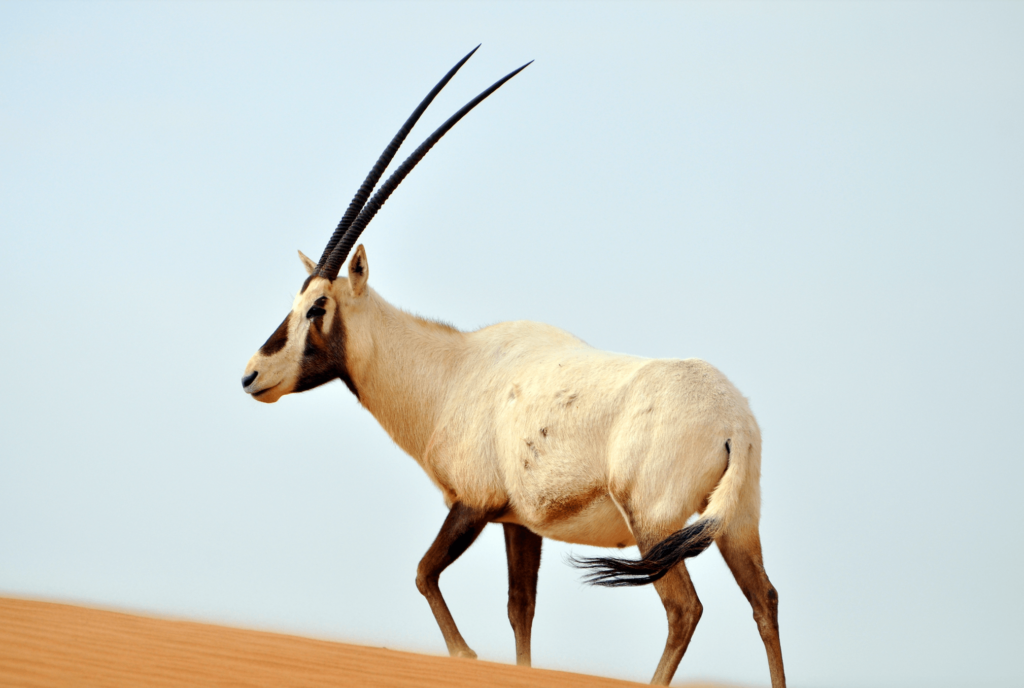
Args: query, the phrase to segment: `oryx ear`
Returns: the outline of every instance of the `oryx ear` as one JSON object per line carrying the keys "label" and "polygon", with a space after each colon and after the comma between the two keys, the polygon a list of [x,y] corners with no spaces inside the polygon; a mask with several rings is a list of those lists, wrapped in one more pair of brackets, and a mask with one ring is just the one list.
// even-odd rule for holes
{"label": "oryx ear", "polygon": [[368,266],[365,249],[361,243],[350,259],[348,265],[349,281],[354,295],[359,296],[364,292],[368,278]]}
{"label": "oryx ear", "polygon": [[303,264],[308,274],[312,274],[316,267],[316,263],[308,257],[300,250],[298,252],[299,257]]}

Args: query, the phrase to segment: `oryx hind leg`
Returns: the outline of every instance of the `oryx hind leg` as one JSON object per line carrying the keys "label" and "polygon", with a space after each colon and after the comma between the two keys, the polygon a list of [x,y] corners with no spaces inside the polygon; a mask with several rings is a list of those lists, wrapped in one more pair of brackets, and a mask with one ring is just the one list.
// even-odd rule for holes
{"label": "oryx hind leg", "polygon": [[[661,599],[666,612],[668,625],[668,635],[663,653],[651,682],[656,685],[669,685],[687,648],[703,612],[703,608],[690,578],[684,562],[680,561],[653,584]],[[673,533],[672,528],[660,528],[647,532],[639,531],[636,518],[630,518],[631,528],[637,540],[641,556],[646,556],[654,546]]]}
{"label": "oryx hind leg", "polygon": [[437,537],[419,564],[416,581],[417,587],[427,600],[443,635],[450,655],[476,659],[476,653],[471,650],[461,635],[439,589],[439,575],[472,544],[494,514],[486,510],[469,507],[457,502],[452,507]]}
{"label": "oryx hind leg", "polygon": [[534,615],[537,584],[541,554],[542,538],[521,525],[503,523],[508,566],[509,588],[508,615],[515,634],[517,664],[523,666],[531,666],[531,632]]}
{"label": "oryx hind leg", "polygon": [[669,685],[687,648],[703,612],[703,608],[690,578],[684,562],[676,564],[664,577],[654,583],[655,588],[660,596],[667,615],[668,627],[668,635],[663,653],[651,682],[656,685]]}
{"label": "oryx hind leg", "polygon": [[742,591],[752,606],[754,618],[767,652],[772,688],[785,688],[785,678],[778,627],[778,595],[767,576],[763,564],[759,535],[755,527],[743,531],[726,533],[717,539],[719,549]]}

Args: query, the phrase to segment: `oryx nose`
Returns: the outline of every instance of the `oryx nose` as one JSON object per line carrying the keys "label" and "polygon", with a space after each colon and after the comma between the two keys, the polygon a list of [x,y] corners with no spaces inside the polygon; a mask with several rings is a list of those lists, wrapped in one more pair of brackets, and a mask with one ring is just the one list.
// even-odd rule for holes
{"label": "oryx nose", "polygon": [[249,375],[243,377],[241,382],[244,389],[245,388],[252,384],[258,375],[258,371],[254,371]]}

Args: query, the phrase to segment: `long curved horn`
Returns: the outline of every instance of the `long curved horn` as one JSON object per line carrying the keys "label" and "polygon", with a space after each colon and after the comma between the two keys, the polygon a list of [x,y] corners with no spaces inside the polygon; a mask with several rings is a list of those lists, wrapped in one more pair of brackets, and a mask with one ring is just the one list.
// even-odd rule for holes
{"label": "long curved horn", "polygon": [[381,155],[354,196],[322,254],[313,274],[319,275],[337,243],[345,234],[365,203],[367,198],[374,188],[406,137],[420,117],[435,97],[481,45],[478,45],[455,65],[435,86],[406,121]]}
{"label": "long curved horn", "polygon": [[319,275],[333,281],[337,276],[338,272],[361,233],[397,187],[437,141],[471,110],[510,79],[531,64],[532,60],[495,83],[463,107],[436,130],[411,154],[381,186],[362,209],[340,242],[335,245],[331,254]]}

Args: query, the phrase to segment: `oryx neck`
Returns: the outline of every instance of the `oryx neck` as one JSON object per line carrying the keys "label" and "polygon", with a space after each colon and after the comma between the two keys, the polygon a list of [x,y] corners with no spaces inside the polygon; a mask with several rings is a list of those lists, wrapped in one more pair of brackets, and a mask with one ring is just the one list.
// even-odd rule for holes
{"label": "oryx neck", "polygon": [[397,444],[420,461],[440,416],[447,391],[457,375],[465,356],[465,334],[449,326],[415,316],[395,307],[371,290],[369,307],[358,318],[358,325],[353,318],[348,330],[349,362],[351,374],[358,389],[360,401],[371,413]]}

